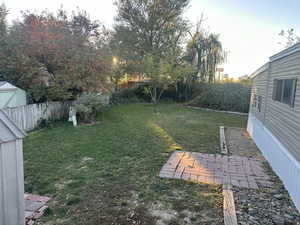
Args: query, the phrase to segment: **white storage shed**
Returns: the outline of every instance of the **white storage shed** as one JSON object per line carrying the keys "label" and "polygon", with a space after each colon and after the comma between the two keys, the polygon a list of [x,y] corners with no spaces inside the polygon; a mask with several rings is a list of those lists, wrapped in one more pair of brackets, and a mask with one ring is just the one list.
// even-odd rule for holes
{"label": "white storage shed", "polygon": [[24,225],[25,216],[24,213],[24,185],[23,162],[23,153],[22,140],[26,134],[15,125],[0,108],[0,225]]}
{"label": "white storage shed", "polygon": [[25,105],[27,104],[26,97],[26,92],[23,90],[5,81],[0,81],[0,108],[15,107]]}

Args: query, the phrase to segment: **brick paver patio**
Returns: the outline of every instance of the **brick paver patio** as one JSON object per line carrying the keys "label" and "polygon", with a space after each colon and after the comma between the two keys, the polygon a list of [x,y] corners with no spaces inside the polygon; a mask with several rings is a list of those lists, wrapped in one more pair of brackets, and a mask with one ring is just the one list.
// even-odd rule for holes
{"label": "brick paver patio", "polygon": [[248,188],[257,189],[258,185],[270,187],[272,186],[269,176],[264,171],[261,161],[244,157],[234,155],[230,156],[224,155],[205,154],[193,152],[175,151],[171,156],[167,162],[162,168],[159,175],[161,177],[181,179],[212,184],[230,184],[234,186],[238,186]]}
{"label": "brick paver patio", "polygon": [[36,220],[41,217],[44,213],[44,212],[48,207],[46,204],[47,202],[51,200],[51,198],[37,195],[29,194],[24,194],[25,208],[25,224],[28,225],[33,225]]}

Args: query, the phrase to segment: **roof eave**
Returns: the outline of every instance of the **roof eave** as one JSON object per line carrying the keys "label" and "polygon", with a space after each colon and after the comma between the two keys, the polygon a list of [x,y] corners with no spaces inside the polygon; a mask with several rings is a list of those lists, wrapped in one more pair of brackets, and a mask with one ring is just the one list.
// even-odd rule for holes
{"label": "roof eave", "polygon": [[266,63],[250,75],[250,79],[256,78],[255,77],[263,72],[264,72],[268,69],[269,65],[269,62]]}
{"label": "roof eave", "polygon": [[272,62],[276,60],[280,59],[287,56],[299,51],[300,51],[300,42],[298,43],[297,43],[290,47],[270,57],[270,61]]}

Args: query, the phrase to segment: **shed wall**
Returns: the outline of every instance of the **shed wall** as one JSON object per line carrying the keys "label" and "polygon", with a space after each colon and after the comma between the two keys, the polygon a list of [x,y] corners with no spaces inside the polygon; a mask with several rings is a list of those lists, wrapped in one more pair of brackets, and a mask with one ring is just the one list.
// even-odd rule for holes
{"label": "shed wall", "polygon": [[13,107],[22,106],[27,104],[26,92],[20,89],[9,89],[7,90],[0,90],[0,109],[2,108]]}
{"label": "shed wall", "polygon": [[23,165],[23,161],[22,140],[18,140],[4,143],[0,144],[0,203],[0,225],[24,225],[24,196]]}
{"label": "shed wall", "polygon": [[20,89],[18,89],[16,93],[15,99],[14,97],[8,107],[10,107],[23,106],[27,104],[26,92]]}

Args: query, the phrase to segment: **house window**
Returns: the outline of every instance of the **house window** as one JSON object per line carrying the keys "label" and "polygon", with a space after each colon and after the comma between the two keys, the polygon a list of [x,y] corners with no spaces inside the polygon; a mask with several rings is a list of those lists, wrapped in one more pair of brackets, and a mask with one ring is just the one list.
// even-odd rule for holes
{"label": "house window", "polygon": [[297,80],[295,79],[275,79],[273,85],[273,100],[286,104],[292,107],[294,106],[295,94],[296,90],[296,86]]}

